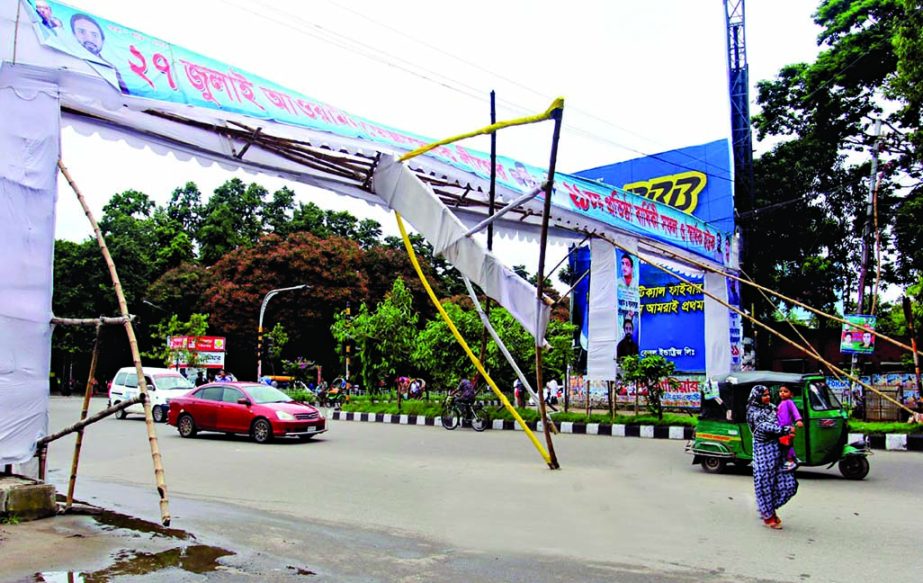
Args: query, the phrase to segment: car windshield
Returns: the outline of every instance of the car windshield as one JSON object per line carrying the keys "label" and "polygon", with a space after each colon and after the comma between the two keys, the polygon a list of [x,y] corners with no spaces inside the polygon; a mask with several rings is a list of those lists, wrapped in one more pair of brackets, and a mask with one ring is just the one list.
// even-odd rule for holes
{"label": "car windshield", "polygon": [[291,402],[292,400],[288,395],[277,389],[270,386],[253,384],[245,387],[250,396],[252,401],[256,404],[260,404],[278,402]]}
{"label": "car windshield", "polygon": [[835,395],[824,382],[811,382],[808,386],[808,393],[810,404],[812,409],[821,411],[828,410],[835,410],[841,408],[841,404]]}
{"label": "car windshield", "polygon": [[191,389],[195,387],[184,377],[180,375],[155,375],[156,385],[159,389],[163,389],[167,390],[174,389]]}

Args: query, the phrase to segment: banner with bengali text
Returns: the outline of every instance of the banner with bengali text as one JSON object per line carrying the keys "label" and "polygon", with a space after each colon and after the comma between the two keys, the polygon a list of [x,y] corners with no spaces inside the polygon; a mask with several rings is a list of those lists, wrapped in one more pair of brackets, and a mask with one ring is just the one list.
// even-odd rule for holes
{"label": "banner with bengali text", "polygon": [[[156,101],[185,104],[298,126],[349,138],[360,139],[402,150],[414,149],[435,140],[359,117],[291,90],[253,74],[58,2],[29,0],[35,12],[34,28],[44,44],[85,61],[122,93]],[[552,204],[557,210],[570,212],[620,230],[665,242],[718,263],[725,263],[731,237],[696,216],[615,187],[560,173],[555,176]],[[485,180],[490,180],[490,156],[457,143],[436,148],[428,156]],[[496,166],[497,181],[509,188],[527,193],[545,181],[545,170],[500,156]]]}

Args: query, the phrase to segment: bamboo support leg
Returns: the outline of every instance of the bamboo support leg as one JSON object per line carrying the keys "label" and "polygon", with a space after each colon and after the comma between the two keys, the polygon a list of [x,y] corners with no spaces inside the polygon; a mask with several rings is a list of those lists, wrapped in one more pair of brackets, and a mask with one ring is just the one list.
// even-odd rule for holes
{"label": "bamboo support leg", "polygon": [[[80,418],[80,420],[86,419],[93,390],[93,386],[100,347],[101,325],[97,323],[96,330],[96,336],[85,391]],[[84,431],[82,427],[78,432],[75,445],[67,494],[65,507],[65,511],[69,510],[72,505],[75,486]]]}
{"label": "bamboo support leg", "polygon": [[154,470],[156,486],[160,499],[161,520],[164,526],[169,526],[171,521],[167,489],[161,455],[153,422],[150,403],[147,398],[147,388],[142,369],[141,359],[137,341],[129,316],[127,305],[116,268],[107,247],[101,231],[85,199],[64,164],[59,159],[58,167],[73,190],[93,228],[102,254],[107,264],[118,301],[121,316],[126,318],[124,325],[129,342],[133,361],[138,377],[138,384],[141,394],[145,396],[144,403],[145,422]]}

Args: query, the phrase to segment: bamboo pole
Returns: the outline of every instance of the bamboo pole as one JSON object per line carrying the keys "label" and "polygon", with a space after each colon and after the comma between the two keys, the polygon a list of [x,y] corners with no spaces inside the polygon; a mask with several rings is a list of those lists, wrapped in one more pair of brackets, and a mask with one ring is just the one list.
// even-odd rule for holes
{"label": "bamboo pole", "polygon": [[[551,114],[554,124],[548,173],[548,178],[544,186],[544,202],[537,274],[536,297],[536,305],[543,301],[544,293],[545,265],[552,198],[558,150],[563,114],[563,99],[558,106]],[[544,339],[542,334],[535,334],[535,345],[536,379],[539,398],[539,404],[544,434],[550,459],[549,466],[553,469],[560,468],[555,452],[549,427],[548,416],[544,396],[543,365],[543,345]],[[541,329],[537,325],[535,330]]]}
{"label": "bamboo pole", "polygon": [[[812,355],[807,349],[750,315],[705,290],[703,284],[702,288],[703,294],[750,321],[756,326],[764,329],[773,335],[806,354]],[[836,371],[853,382],[895,404],[900,408],[912,414],[912,410],[888,395],[863,382],[856,376],[843,370],[822,358],[818,358],[819,361],[832,370]],[[693,285],[691,281],[652,262],[652,266],[688,284]],[[629,251],[607,236],[601,234],[601,237],[612,245],[629,253]],[[753,283],[759,287],[763,286]]]}
{"label": "bamboo pole", "polygon": [[77,197],[87,217],[91,224],[110,274],[118,301],[121,316],[126,318],[124,326],[128,339],[137,376],[140,393],[144,396],[144,410],[147,433],[154,469],[155,481],[160,499],[161,522],[165,526],[169,526],[171,520],[167,490],[162,460],[152,417],[150,403],[147,398],[147,387],[142,368],[142,364],[137,341],[129,316],[127,305],[116,268],[107,247],[100,228],[79,189],[61,160],[58,160],[58,167]]}
{"label": "bamboo pole", "polygon": [[53,434],[43,437],[36,442],[39,447],[45,447],[50,443],[67,435],[83,428],[131,406],[139,403],[143,403],[147,400],[145,396],[139,394],[139,396],[128,400],[122,401],[117,404],[102,410],[63,429]]}
{"label": "bamboo pole", "polygon": [[[727,271],[712,266],[686,256],[680,256],[663,247],[651,242],[645,242],[653,248],[667,256],[691,264],[705,270],[745,284],[766,292],[784,301],[803,308],[818,315],[846,325],[855,326],[850,322],[836,315],[830,314],[787,296],[779,292],[766,287],[751,280],[742,279]],[[914,348],[875,330],[868,329],[873,335],[908,351],[915,352]],[[918,352],[922,357],[923,352]],[[611,243],[611,239],[605,238]]]}
{"label": "bamboo pole", "polygon": [[[101,322],[96,325],[96,334],[85,391],[80,418],[81,421],[87,417],[91,395],[93,390],[93,381],[95,377],[96,369],[100,347],[100,341],[102,326]],[[69,509],[72,505],[83,438],[84,433],[83,428],[79,428],[77,436],[73,456],[65,507],[65,510]]]}
{"label": "bamboo pole", "polygon": [[124,325],[126,321],[133,321],[135,317],[133,314],[126,317],[110,317],[88,318],[72,318],[52,317],[51,323],[56,326],[60,325],[67,326],[81,326],[115,325]]}

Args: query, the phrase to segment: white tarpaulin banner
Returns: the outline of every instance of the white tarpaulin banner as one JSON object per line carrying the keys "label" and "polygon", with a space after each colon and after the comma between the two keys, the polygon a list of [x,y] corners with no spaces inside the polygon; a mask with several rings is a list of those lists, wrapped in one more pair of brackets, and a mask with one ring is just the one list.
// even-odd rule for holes
{"label": "white tarpaulin banner", "polygon": [[51,340],[51,321],[52,276],[57,176],[56,164],[60,150],[60,113],[56,85],[31,81],[18,86],[0,88],[0,111],[3,117],[0,135],[0,225],[16,225],[20,228],[0,228],[0,246],[3,258],[3,276],[0,280],[0,465],[28,462],[35,452],[36,440],[48,434],[48,411]]}
{"label": "white tarpaulin banner", "polygon": [[713,299],[708,294],[727,302],[728,298],[726,279],[722,274],[710,273],[705,273],[704,281],[706,294],[704,298],[706,357],[706,367],[707,375],[712,378],[731,372],[731,345],[729,331],[729,312],[726,307]]}
{"label": "white tarpaulin banner", "polygon": [[594,381],[616,380],[616,347],[617,337],[616,306],[617,302],[615,254],[613,245],[602,239],[595,238],[590,241],[591,253],[591,269],[589,286],[588,331],[587,379]]}
{"label": "white tarpaulin banner", "polygon": [[433,245],[434,253],[443,256],[465,276],[501,305],[537,339],[543,339],[550,316],[550,307],[537,299],[535,287],[506,266],[492,253],[481,247],[474,239],[464,236],[468,229],[438,198],[433,191],[392,155],[383,155],[375,171],[373,185],[374,190],[390,207],[398,212]]}

